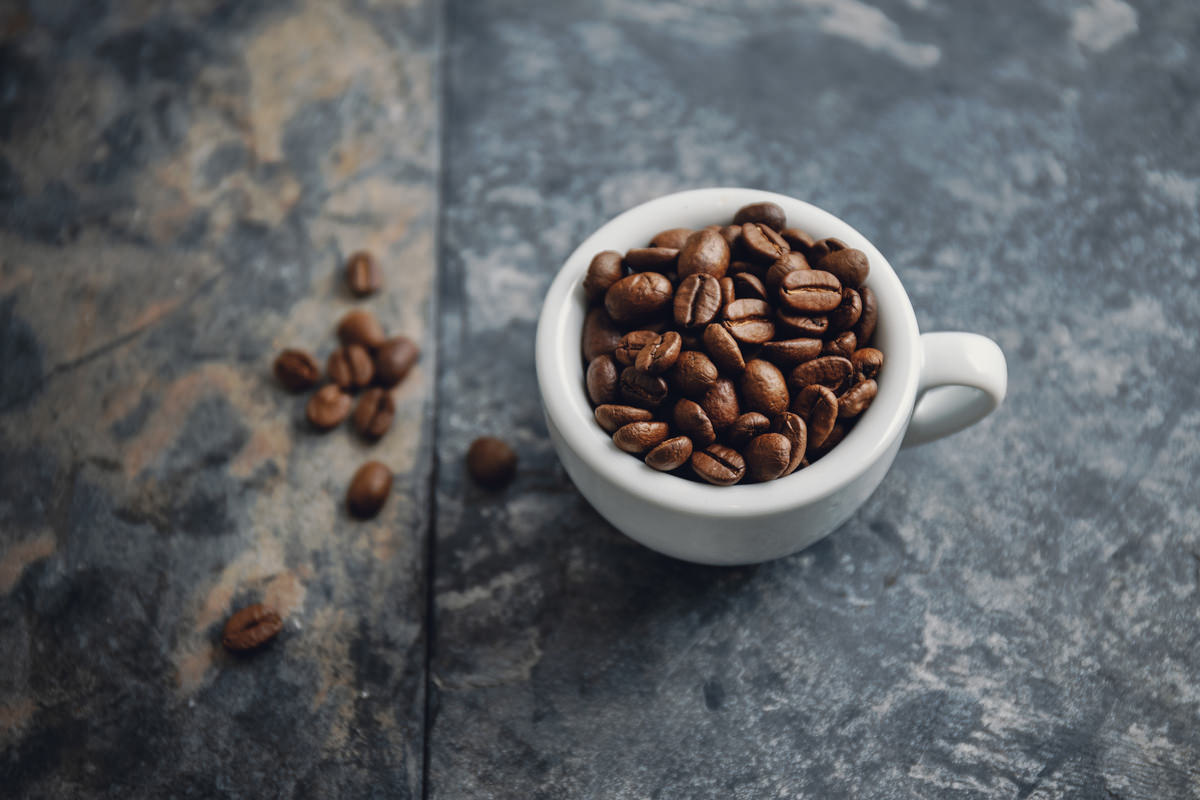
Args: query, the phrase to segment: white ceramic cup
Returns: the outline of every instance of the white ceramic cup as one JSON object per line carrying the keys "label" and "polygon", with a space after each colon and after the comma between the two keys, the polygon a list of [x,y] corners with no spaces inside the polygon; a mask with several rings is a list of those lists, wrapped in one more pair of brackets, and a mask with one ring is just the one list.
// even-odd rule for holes
{"label": "white ceramic cup", "polygon": [[[655,199],[619,215],[586,239],[567,259],[547,293],[538,324],[535,349],[537,378],[545,416],[554,447],[575,485],[600,514],[629,537],[660,553],[699,563],[726,565],[756,563],[791,554],[822,538],[846,521],[878,486],[901,447],[938,439],[981,420],[1001,403],[1006,391],[1007,369],[1003,353],[993,341],[979,335],[957,332],[920,334],[909,298],[891,266],[873,245],[845,222],[814,206],[791,197],[744,188],[715,188],[682,192]],[[885,354],[878,395],[843,441],[818,462],[787,477],[765,483],[717,487],[658,472],[618,448],[596,422],[585,391],[581,336],[587,305],[582,283],[592,256],[599,251],[643,247],[659,231],[675,227],[700,228],[713,223],[727,224],[742,205],[769,199],[784,208],[789,223],[819,238],[836,237],[865,252],[871,264],[867,282],[878,298],[878,323],[873,344]]]}

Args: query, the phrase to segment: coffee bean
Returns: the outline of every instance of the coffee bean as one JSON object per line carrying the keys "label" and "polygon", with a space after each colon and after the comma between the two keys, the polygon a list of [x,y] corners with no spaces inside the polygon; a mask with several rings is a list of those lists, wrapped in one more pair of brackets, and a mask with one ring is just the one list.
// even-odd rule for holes
{"label": "coffee bean", "polygon": [[830,252],[817,263],[817,269],[829,272],[836,276],[843,285],[850,287],[858,287],[863,284],[869,273],[869,262],[866,254],[859,250],[850,248]]}
{"label": "coffee bean", "polygon": [[377,291],[382,287],[383,279],[382,272],[375,258],[369,251],[359,251],[352,254],[348,259],[345,266],[345,271],[347,283],[351,291],[358,296],[365,296]]}
{"label": "coffee bean", "polygon": [[742,235],[740,241],[741,248],[748,260],[770,263],[780,258],[790,251],[788,244],[775,230],[760,223],[747,223],[742,226]]}
{"label": "coffee bean", "polygon": [[771,305],[764,301],[749,299],[736,300],[725,307],[723,314],[725,321],[721,324],[738,341],[747,344],[760,344],[773,338],[775,330],[771,317]]}
{"label": "coffee bean", "polygon": [[693,470],[700,478],[715,485],[726,486],[736,484],[745,475],[745,463],[742,457],[736,450],[719,444],[713,444],[692,453],[691,462]]}
{"label": "coffee bean", "polygon": [[841,240],[833,237],[829,237],[817,241],[810,247],[807,254],[812,264],[816,264],[823,258],[832,252],[847,249],[848,245]]}
{"label": "coffee bean", "polygon": [[791,367],[817,357],[821,354],[823,345],[821,339],[811,338],[796,338],[770,341],[763,344],[758,354],[781,367]]}
{"label": "coffee bean", "polygon": [[658,339],[660,334],[647,330],[637,330],[624,334],[612,355],[619,364],[626,367],[634,365],[640,352],[644,347]]}
{"label": "coffee bean", "polygon": [[828,319],[825,315],[810,316],[795,312],[785,307],[776,308],[776,320],[778,324],[789,330],[790,334],[795,337],[812,338],[822,337],[829,329]]}
{"label": "coffee bean", "polygon": [[373,388],[368,390],[360,397],[352,418],[355,429],[361,436],[371,439],[379,439],[390,429],[395,413],[394,400],[389,392],[381,388]]}
{"label": "coffee bean", "polygon": [[763,281],[767,291],[768,297],[777,292],[785,277],[792,272],[812,269],[803,255],[798,252],[792,251],[771,263],[769,267],[764,274]]}
{"label": "coffee bean", "polygon": [[783,476],[787,471],[791,456],[791,442],[784,435],[777,433],[765,433],[753,439],[746,447],[743,453],[747,477],[755,481],[769,481]]}
{"label": "coffee bean", "polygon": [[315,385],[320,379],[320,368],[315,358],[306,351],[295,349],[285,349],[276,358],[273,365],[273,371],[278,381],[289,391],[296,392],[308,389]]}
{"label": "coffee bean", "polygon": [[717,230],[703,229],[690,235],[684,246],[679,252],[677,270],[681,279],[693,274],[709,274],[720,279],[726,274],[730,260],[730,251],[728,243]]}
{"label": "coffee bean", "polygon": [[843,440],[848,430],[847,424],[839,421],[832,428],[821,444],[810,448],[808,456],[810,460],[815,461],[827,454]]}
{"label": "coffee bean", "polygon": [[847,287],[842,290],[840,303],[837,308],[828,313],[828,317],[831,331],[844,331],[853,327],[861,316],[862,308],[861,298],[858,292],[854,289]]}
{"label": "coffee bean", "polygon": [[619,382],[619,395],[626,403],[641,407],[653,409],[658,407],[666,400],[669,393],[669,387],[664,379],[656,375],[648,374],[634,367],[627,367],[621,372]]}
{"label": "coffee bean", "polygon": [[720,431],[732,424],[741,413],[736,388],[732,381],[726,378],[719,378],[698,402],[712,422],[715,430]]}
{"label": "coffee bean", "polygon": [[856,417],[866,410],[874,399],[878,390],[877,382],[871,379],[867,379],[858,383],[839,398],[839,418],[851,418]]}
{"label": "coffee bean", "polygon": [[518,460],[517,454],[510,445],[498,438],[490,436],[484,436],[473,441],[468,450],[466,460],[468,472],[477,483],[486,488],[499,489],[509,484],[515,476]]}
{"label": "coffee bean", "polygon": [[837,278],[830,273],[820,270],[792,270],[784,276],[780,284],[779,294],[782,304],[792,312],[808,315],[815,315],[833,311],[842,303],[842,288]]}
{"label": "coffee bean", "polygon": [[645,463],[655,469],[661,471],[671,471],[677,469],[687,463],[693,453],[693,443],[687,436],[676,436],[662,442],[647,453],[645,457]]}
{"label": "coffee bean", "polygon": [[626,452],[637,455],[646,453],[670,437],[670,427],[666,422],[649,421],[645,422],[631,422],[618,429],[613,435],[613,440],[617,447]]}
{"label": "coffee bean", "polygon": [[724,432],[724,437],[727,444],[736,449],[740,449],[749,443],[754,438],[770,430],[771,422],[766,416],[758,412],[747,412],[739,416]]}
{"label": "coffee bean", "polygon": [[408,374],[419,358],[419,348],[413,340],[406,336],[398,336],[388,340],[376,350],[374,361],[375,380],[380,385],[390,388],[401,382]]}
{"label": "coffee bean", "polygon": [[733,374],[741,373],[745,366],[745,362],[737,342],[731,333],[721,323],[714,323],[705,328],[703,336],[704,345],[709,355],[718,367],[728,373]]}
{"label": "coffee bean", "polygon": [[855,351],[857,344],[856,336],[853,331],[844,331],[831,340],[825,342],[821,351],[821,355],[832,355],[850,358]]}
{"label": "coffee bean", "polygon": [[687,399],[681,399],[675,404],[672,417],[676,428],[682,433],[690,437],[696,447],[704,447],[716,441],[716,430],[704,409],[697,403]]}
{"label": "coffee bean", "polygon": [[862,347],[869,345],[875,332],[878,316],[878,309],[876,295],[870,287],[864,286],[859,289],[862,306],[862,311],[855,329],[858,345]]}
{"label": "coffee bean", "polygon": [[369,385],[374,376],[374,364],[367,350],[359,344],[352,344],[334,350],[327,361],[326,369],[331,379],[336,385],[345,390],[360,388]]}
{"label": "coffee bean", "polygon": [[824,356],[804,363],[794,368],[789,376],[789,383],[795,390],[801,390],[805,387],[814,384],[824,385],[836,391],[853,373],[853,365],[847,358],[836,356]]}
{"label": "coffee bean", "polygon": [[739,225],[732,225],[720,226],[718,229],[723,238],[726,240],[731,250],[731,254],[741,238],[742,230],[740,223]]}
{"label": "coffee bean", "polygon": [[589,304],[600,302],[610,287],[625,276],[623,261],[621,254],[615,251],[610,250],[597,253],[591,261],[583,281],[583,288]]}
{"label": "coffee bean", "polygon": [[686,228],[674,228],[658,232],[649,243],[650,247],[667,248],[679,250],[683,247],[688,237],[693,233],[692,229]]}
{"label": "coffee bean", "polygon": [[382,327],[374,316],[370,312],[360,309],[349,312],[343,316],[338,325],[337,330],[338,337],[344,345],[357,344],[369,349],[382,345],[386,339],[386,335]]}
{"label": "coffee bean", "polygon": [[282,631],[283,625],[280,615],[273,609],[265,605],[256,603],[239,610],[228,619],[223,629],[222,643],[230,651],[243,652],[255,649],[267,643]]}
{"label": "coffee bean", "polygon": [[772,426],[772,432],[783,435],[790,443],[788,464],[782,474],[788,475],[800,468],[803,464],[808,441],[807,426],[804,420],[797,414],[790,412],[785,412],[777,416]]}
{"label": "coffee bean", "polygon": [[589,362],[586,372],[586,384],[588,395],[594,405],[613,403],[619,398],[619,370],[612,356],[604,355]]}
{"label": "coffee bean", "polygon": [[682,394],[693,397],[702,396],[719,376],[717,368],[708,356],[701,352],[692,350],[686,350],[681,353],[671,373],[671,379]]}
{"label": "coffee bean", "polygon": [[636,360],[636,365],[639,370],[651,374],[661,374],[672,368],[677,361],[681,351],[681,337],[675,331],[667,331],[652,342],[643,347]]}
{"label": "coffee bean", "polygon": [[780,231],[781,235],[793,250],[808,254],[815,242],[814,238],[809,233],[797,228],[786,228]]}
{"label": "coffee bean", "polygon": [[736,296],[733,279],[727,275],[719,280],[721,292],[721,307],[723,308],[727,306],[735,300]]}
{"label": "coffee bean", "polygon": [[647,271],[666,273],[675,271],[677,259],[680,251],[673,248],[652,247],[632,249],[625,254],[625,265],[631,270],[636,272]]}
{"label": "coffee bean", "polygon": [[786,215],[783,209],[777,203],[767,201],[747,205],[738,210],[733,219],[734,225],[742,225],[746,223],[760,223],[776,231],[781,231],[786,225]]}
{"label": "coffee bean", "polygon": [[673,304],[674,319],[677,324],[686,327],[706,325],[714,319],[721,307],[722,294],[719,281],[709,274],[697,273],[682,279],[675,293]]}
{"label": "coffee bean", "polygon": [[877,377],[883,365],[883,353],[876,348],[868,347],[857,350],[851,358],[857,373],[865,379],[872,379]]}
{"label": "coffee bean", "polygon": [[601,355],[612,354],[617,347],[622,337],[622,332],[614,321],[603,308],[594,308],[586,315],[583,328],[582,341],[583,355],[586,363]]}
{"label": "coffee bean", "polygon": [[393,475],[390,469],[378,461],[371,461],[363,464],[354,474],[347,489],[346,499],[347,507],[352,515],[362,519],[374,517],[385,504],[393,482]]}
{"label": "coffee bean", "polygon": [[673,301],[674,289],[670,281],[662,274],[655,272],[639,272],[621,279],[608,290],[605,296],[605,307],[612,319],[619,323],[625,323],[648,319],[660,314],[668,309]]}
{"label": "coffee bean", "polygon": [[751,299],[764,301],[768,300],[768,293],[763,281],[751,273],[743,272],[737,274],[730,279],[733,285],[735,298],[744,299]]}
{"label": "coffee bean", "polygon": [[335,384],[327,384],[317,391],[309,400],[306,407],[306,415],[311,424],[318,429],[326,430],[335,427],[341,423],[350,412],[352,403],[351,397]]}
{"label": "coffee bean", "polygon": [[754,359],[748,362],[739,380],[743,407],[749,410],[759,411],[769,416],[773,416],[787,410],[790,398],[784,375],[772,362],[762,359]]}
{"label": "coffee bean", "polygon": [[838,398],[831,388],[817,384],[810,384],[796,394],[790,410],[804,420],[807,426],[808,444],[813,447],[818,447],[823,443],[836,422],[839,411]]}
{"label": "coffee bean", "polygon": [[747,261],[737,260],[731,262],[728,272],[729,275],[734,275],[746,273],[750,274],[763,281],[770,265]]}
{"label": "coffee bean", "polygon": [[636,421],[649,421],[654,417],[651,411],[633,406],[614,404],[603,404],[596,407],[594,415],[599,425],[607,432],[611,434],[624,425]]}

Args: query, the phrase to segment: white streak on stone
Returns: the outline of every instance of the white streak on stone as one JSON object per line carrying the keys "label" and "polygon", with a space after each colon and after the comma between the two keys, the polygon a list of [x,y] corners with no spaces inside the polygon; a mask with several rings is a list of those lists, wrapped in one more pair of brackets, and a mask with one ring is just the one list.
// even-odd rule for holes
{"label": "white streak on stone", "polygon": [[819,23],[819,28],[826,33],[843,38],[892,57],[906,65],[915,68],[930,68],[939,62],[942,53],[937,46],[910,42],[904,36],[898,25],[880,10],[857,0],[808,0],[807,5],[819,7],[826,13]]}
{"label": "white streak on stone", "polygon": [[1145,175],[1146,184],[1161,194],[1167,199],[1194,211],[1200,207],[1200,178],[1189,178],[1176,172],[1147,171]]}
{"label": "white streak on stone", "polygon": [[1076,9],[1072,12],[1070,35],[1072,39],[1082,46],[1094,52],[1106,51],[1120,41],[1138,30],[1137,10],[1120,0],[1094,0],[1091,4]]}

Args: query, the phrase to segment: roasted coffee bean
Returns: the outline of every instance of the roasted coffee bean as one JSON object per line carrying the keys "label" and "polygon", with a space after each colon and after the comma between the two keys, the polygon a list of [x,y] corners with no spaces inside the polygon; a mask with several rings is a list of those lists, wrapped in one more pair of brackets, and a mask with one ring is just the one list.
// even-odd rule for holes
{"label": "roasted coffee bean", "polygon": [[362,465],[354,474],[347,490],[346,501],[348,509],[352,515],[363,519],[374,517],[385,504],[393,482],[393,475],[390,469],[378,461],[371,461]]}
{"label": "roasted coffee bean", "polygon": [[702,229],[690,235],[683,248],[679,251],[677,267],[678,277],[683,278],[693,274],[709,274],[720,279],[726,274],[730,260],[730,250],[728,244],[718,231],[709,229]]}
{"label": "roasted coffee bean", "polygon": [[273,365],[273,371],[278,381],[289,391],[296,392],[308,389],[315,385],[320,379],[320,368],[318,363],[312,355],[306,351],[295,349],[285,349],[276,358]]}
{"label": "roasted coffee bean", "polygon": [[851,418],[856,417],[866,410],[874,399],[878,390],[877,382],[872,379],[867,379],[858,383],[852,388],[845,392],[839,399],[839,418]]}
{"label": "roasted coffee bean", "polygon": [[610,434],[627,423],[639,421],[650,421],[653,417],[653,413],[649,410],[627,405],[611,404],[603,404],[596,407],[594,415],[599,425]]}
{"label": "roasted coffee bean", "polygon": [[769,297],[778,292],[783,280],[789,273],[797,271],[806,271],[811,268],[800,253],[790,252],[783,257],[773,262],[764,275],[763,282]]}
{"label": "roasted coffee bean", "polygon": [[714,485],[726,486],[735,484],[741,480],[745,474],[745,463],[742,457],[736,450],[720,444],[713,444],[692,453],[691,463],[693,470],[700,478]]}
{"label": "roasted coffee bean", "polygon": [[876,295],[870,287],[864,286],[859,289],[862,306],[862,311],[855,329],[857,340],[859,347],[864,347],[870,344],[877,325],[878,309]]}
{"label": "roasted coffee bean", "polygon": [[743,452],[747,477],[755,481],[769,481],[781,477],[787,472],[791,456],[791,441],[780,433],[765,433],[751,440]]}
{"label": "roasted coffee bean", "polygon": [[591,261],[583,281],[583,286],[588,302],[592,304],[600,302],[610,287],[625,276],[625,272],[622,257],[619,252],[608,250],[596,254]]}
{"label": "roasted coffee bean", "polygon": [[731,262],[728,272],[729,275],[734,275],[746,273],[753,275],[760,280],[764,279],[769,266],[765,264],[739,260]]}
{"label": "roasted coffee bean", "polygon": [[306,415],[311,424],[318,429],[326,430],[335,427],[343,421],[350,412],[352,403],[351,397],[335,384],[327,384],[312,395],[306,406]]}
{"label": "roasted coffee bean", "polygon": [[807,446],[808,437],[807,426],[803,418],[793,412],[785,412],[777,416],[772,426],[772,432],[780,434],[787,438],[790,444],[788,465],[783,472],[783,476],[790,474],[802,466]]}
{"label": "roasted coffee bean", "polygon": [[664,379],[656,375],[648,374],[634,367],[627,367],[621,372],[619,382],[619,395],[626,403],[641,407],[653,409],[658,407],[666,400],[669,393],[669,387]]}
{"label": "roasted coffee bean", "polygon": [[847,249],[848,245],[841,240],[833,237],[829,237],[814,242],[808,251],[808,256],[811,264],[816,264],[829,253],[841,250]]}
{"label": "roasted coffee bean", "polygon": [[831,251],[817,262],[817,269],[829,272],[836,276],[843,285],[854,288],[861,286],[865,281],[869,273],[869,262],[866,254],[859,250],[852,248]]}
{"label": "roasted coffee bean", "polygon": [[789,382],[792,387],[798,391],[812,384],[818,384],[826,386],[836,391],[854,372],[853,366],[849,359],[837,356],[824,356],[804,363],[794,368],[790,375]]}
{"label": "roasted coffee bean", "polygon": [[382,271],[373,255],[366,251],[359,251],[352,254],[347,260],[345,267],[346,280],[351,291],[358,296],[365,296],[377,291],[382,287],[383,279]]}
{"label": "roasted coffee bean", "polygon": [[822,352],[823,343],[820,339],[812,338],[796,338],[770,341],[763,344],[758,354],[781,367],[791,367],[818,357]]}
{"label": "roasted coffee bean", "polygon": [[839,411],[838,398],[831,388],[817,384],[811,384],[796,394],[791,406],[791,411],[803,419],[807,426],[809,446],[818,447],[823,443],[836,422]]}
{"label": "roasted coffee bean", "polygon": [[682,249],[687,239],[694,231],[688,228],[672,228],[660,232],[652,238],[648,246],[658,248]]}
{"label": "roasted coffee bean", "polygon": [[780,231],[781,235],[793,250],[808,254],[815,242],[814,238],[807,232],[797,228],[786,228]]}
{"label": "roasted coffee bean", "polygon": [[734,383],[726,378],[719,378],[699,400],[699,404],[703,409],[712,423],[715,430],[719,432],[733,423],[740,414],[739,398]]}
{"label": "roasted coffee bean", "polygon": [[793,312],[808,315],[816,315],[832,311],[842,303],[842,288],[836,277],[830,273],[820,270],[792,270],[784,275],[780,285],[779,294],[782,304]]}
{"label": "roasted coffee bean", "polygon": [[741,225],[727,225],[719,227],[719,232],[726,241],[731,249],[731,253],[740,239],[742,234],[742,230]]}
{"label": "roasted coffee bean", "polygon": [[274,609],[262,604],[256,603],[239,610],[228,619],[223,629],[222,643],[230,651],[243,652],[255,649],[267,643],[280,633],[283,627],[282,619]]}
{"label": "roasted coffee bean", "polygon": [[630,249],[625,256],[625,265],[634,272],[649,271],[664,273],[675,272],[679,249],[660,247]]}
{"label": "roasted coffee bean", "polygon": [[708,274],[698,273],[682,279],[674,295],[673,308],[675,322],[685,328],[709,324],[715,318],[721,307],[722,293],[718,279]]}
{"label": "roasted coffee bean", "polygon": [[622,337],[622,331],[603,308],[594,308],[589,311],[585,318],[582,337],[582,345],[584,360],[588,362],[601,355],[612,354],[617,347]]}
{"label": "roasted coffee bean", "polygon": [[673,331],[667,331],[643,348],[638,355],[636,362],[637,368],[644,372],[655,375],[664,373],[675,365],[681,352],[682,341],[680,335]]}
{"label": "roasted coffee bean", "polygon": [[672,417],[676,428],[691,439],[696,447],[704,447],[716,441],[716,432],[712,422],[702,407],[697,403],[687,399],[681,399],[675,404]]}
{"label": "roasted coffee bean", "polygon": [[747,412],[739,416],[724,432],[724,438],[729,445],[737,449],[741,449],[756,437],[770,430],[771,422],[766,416],[758,412]]}
{"label": "roasted coffee bean", "polygon": [[857,350],[851,358],[857,373],[865,379],[872,379],[877,377],[883,365],[883,353],[876,348],[868,347]]}
{"label": "roasted coffee bean", "polygon": [[843,440],[848,430],[847,424],[839,421],[832,428],[821,444],[817,446],[810,447],[808,456],[810,460],[815,461],[827,454]]}
{"label": "roasted coffee bean", "polygon": [[842,290],[840,305],[829,313],[828,317],[831,331],[844,331],[854,327],[861,315],[862,309],[861,297],[855,289],[847,287]]}
{"label": "roasted coffee bean", "polygon": [[733,279],[727,275],[721,278],[719,282],[721,293],[721,308],[726,307],[736,299],[736,296]]}
{"label": "roasted coffee bean", "polygon": [[821,351],[821,355],[832,355],[850,358],[854,352],[857,344],[856,337],[853,331],[844,331],[831,340],[825,342]]}
{"label": "roasted coffee bean", "polygon": [[768,293],[763,281],[751,273],[743,272],[737,274],[730,279],[733,285],[734,297],[740,299],[751,299],[764,301],[768,300]]}
{"label": "roasted coffee bean", "polygon": [[371,439],[379,439],[390,429],[395,413],[394,400],[389,392],[381,388],[373,388],[366,391],[359,399],[352,418],[355,429],[361,436]]}
{"label": "roasted coffee bean", "polygon": [[588,365],[586,372],[586,383],[587,391],[592,403],[596,405],[614,403],[619,397],[619,370],[612,356],[605,355],[592,360]]}
{"label": "roasted coffee bean", "polygon": [[613,435],[613,440],[617,447],[626,452],[637,455],[647,453],[670,437],[670,427],[666,422],[648,421],[628,423],[617,430]]}
{"label": "roasted coffee bean", "polygon": [[679,468],[688,462],[693,452],[693,442],[686,436],[676,436],[661,443],[648,452],[645,457],[645,463],[655,469],[661,471],[671,471]]}
{"label": "roasted coffee bean", "polygon": [[775,230],[760,223],[745,223],[742,228],[742,235],[740,241],[741,250],[746,256],[747,260],[762,262],[768,264],[780,258],[790,251],[788,244]]}
{"label": "roasted coffee bean", "polygon": [[406,336],[398,336],[388,340],[376,350],[374,360],[375,381],[385,387],[393,387],[405,378],[419,358],[419,348],[413,340]]}
{"label": "roasted coffee bean", "polygon": [[352,344],[334,350],[327,361],[326,369],[332,381],[342,389],[356,389],[369,385],[374,376],[374,364],[368,351],[360,345]]}
{"label": "roasted coffee bean", "polygon": [[776,231],[781,231],[786,225],[786,215],[783,209],[777,203],[767,201],[747,205],[738,210],[733,219],[733,225],[742,225],[746,223],[760,223]]}
{"label": "roasted coffee bean", "polygon": [[337,332],[338,337],[344,345],[357,344],[369,349],[382,345],[386,339],[386,335],[382,327],[374,316],[370,312],[360,309],[349,311],[338,323]]}
{"label": "roasted coffee bean", "polygon": [[638,355],[644,347],[658,339],[661,334],[648,330],[636,330],[623,335],[612,355],[620,365],[624,367],[633,366],[636,362]]}
{"label": "roasted coffee bean", "polygon": [[771,315],[771,305],[765,301],[748,299],[734,301],[724,308],[723,314],[724,318],[723,326],[737,341],[748,344],[760,344],[774,337],[775,330]]}
{"label": "roasted coffee bean", "polygon": [[486,436],[475,439],[468,449],[466,461],[468,472],[477,483],[487,488],[498,489],[508,485],[516,475],[518,456],[511,446],[503,440],[492,436]]}
{"label": "roasted coffee bean", "polygon": [[748,362],[739,380],[743,405],[748,410],[759,411],[769,416],[774,416],[786,410],[790,399],[786,381],[782,372],[772,362],[762,359],[754,359]]}
{"label": "roasted coffee bean", "polygon": [[794,337],[815,338],[824,336],[829,329],[828,319],[825,315],[815,316],[810,316],[791,311],[785,308],[776,308],[776,321],[787,330]]}
{"label": "roasted coffee bean", "polygon": [[738,374],[745,368],[745,362],[737,341],[729,331],[720,323],[712,323],[705,329],[703,339],[706,350],[716,365],[722,370],[730,374]]}
{"label": "roasted coffee bean", "polygon": [[683,350],[671,372],[671,379],[682,394],[693,397],[702,396],[719,376],[717,368],[710,358],[702,352],[691,350]]}
{"label": "roasted coffee bean", "polygon": [[605,307],[612,319],[619,323],[627,323],[652,318],[668,310],[673,300],[674,289],[670,281],[662,274],[655,272],[639,272],[623,278],[610,287],[605,296]]}

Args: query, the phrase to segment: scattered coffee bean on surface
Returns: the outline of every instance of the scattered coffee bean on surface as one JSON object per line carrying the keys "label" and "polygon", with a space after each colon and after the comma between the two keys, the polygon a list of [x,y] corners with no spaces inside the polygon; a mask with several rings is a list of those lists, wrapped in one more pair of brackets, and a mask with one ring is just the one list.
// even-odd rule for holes
{"label": "scattered coffee bean on surface", "polygon": [[373,517],[378,513],[386,502],[393,482],[393,475],[390,469],[378,461],[371,461],[360,466],[351,479],[346,496],[347,507],[351,514],[362,519]]}
{"label": "scattered coffee bean on surface", "polygon": [[367,311],[360,309],[355,309],[343,316],[337,327],[337,335],[343,344],[358,344],[370,350],[381,345],[386,341],[386,336],[382,327],[374,315]]}
{"label": "scattered coffee bean on surface", "polygon": [[297,349],[285,349],[276,358],[273,365],[273,371],[278,381],[288,390],[294,392],[306,390],[316,385],[321,375],[319,364],[311,354],[305,351]]}
{"label": "scattered coffee bean on surface", "polygon": [[504,441],[496,437],[487,436],[476,439],[470,446],[466,458],[468,471],[474,480],[482,486],[493,489],[498,489],[508,485],[515,476],[518,458],[516,452]]}
{"label": "scattered coffee bean on surface", "polygon": [[352,254],[347,260],[345,268],[347,283],[352,292],[359,296],[364,296],[374,293],[382,287],[383,281],[382,271],[375,257],[369,251],[359,251]]}
{"label": "scattered coffee bean on surface", "polygon": [[406,376],[419,359],[419,348],[413,340],[405,336],[398,336],[388,340],[376,349],[374,360],[375,381],[380,385],[389,388],[399,384]]}
{"label": "scattered coffee bean on surface", "polygon": [[227,621],[222,632],[222,643],[229,651],[244,652],[258,648],[274,638],[282,629],[283,625],[281,617],[274,609],[262,604],[252,604],[236,612]]}
{"label": "scattered coffee bean on surface", "polygon": [[369,439],[377,439],[383,436],[390,428],[395,415],[395,403],[389,391],[377,387],[366,390],[359,399],[354,411],[352,419],[356,431],[362,436]]}
{"label": "scattered coffee bean on surface", "polygon": [[327,430],[337,426],[347,417],[350,412],[352,403],[351,397],[335,384],[327,384],[320,389],[310,398],[306,408],[306,415],[310,423],[315,427],[322,430]]}
{"label": "scattered coffee bean on surface", "polygon": [[351,344],[334,350],[327,361],[326,370],[334,384],[345,390],[361,388],[370,384],[374,376],[374,366],[371,356],[363,346],[356,344]]}

